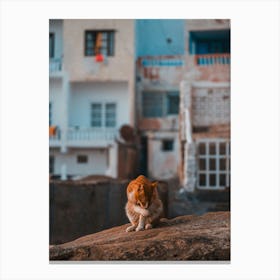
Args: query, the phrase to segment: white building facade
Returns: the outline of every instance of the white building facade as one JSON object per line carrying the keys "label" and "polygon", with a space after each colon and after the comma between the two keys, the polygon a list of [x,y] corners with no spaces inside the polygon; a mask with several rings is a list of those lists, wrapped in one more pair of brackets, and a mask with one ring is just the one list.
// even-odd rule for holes
{"label": "white building facade", "polygon": [[50,148],[50,174],[59,175],[63,180],[69,176],[106,175],[117,178],[118,146],[116,141],[120,127],[126,124],[134,127],[134,20],[50,20],[49,34],[50,44],[49,90]]}

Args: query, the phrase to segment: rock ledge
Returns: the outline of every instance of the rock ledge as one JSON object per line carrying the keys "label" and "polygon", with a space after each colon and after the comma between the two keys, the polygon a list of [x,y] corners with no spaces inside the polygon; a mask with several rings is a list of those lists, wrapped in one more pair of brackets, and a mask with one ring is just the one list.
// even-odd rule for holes
{"label": "rock ledge", "polygon": [[165,219],[158,227],[150,230],[126,233],[125,229],[128,225],[123,225],[82,237],[73,241],[59,245],[50,245],[50,260],[65,260],[110,261],[116,260],[123,261],[136,261],[140,260],[155,261],[204,260],[230,260],[230,212],[213,212],[198,216],[180,216],[170,220]]}

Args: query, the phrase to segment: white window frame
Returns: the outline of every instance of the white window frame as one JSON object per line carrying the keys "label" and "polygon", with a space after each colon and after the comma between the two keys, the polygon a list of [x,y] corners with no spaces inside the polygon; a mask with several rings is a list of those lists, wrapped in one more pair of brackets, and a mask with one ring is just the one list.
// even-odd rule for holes
{"label": "white window frame", "polygon": [[[112,129],[116,129],[118,125],[118,105],[116,101],[111,101],[107,100],[105,101],[91,101],[90,104],[90,127],[94,129],[108,129],[108,130]],[[100,104],[101,106],[101,126],[92,126],[92,104]],[[115,106],[115,126],[106,126],[106,105],[108,104],[114,104]]]}
{"label": "white window frame", "polygon": [[[198,189],[209,190],[224,190],[230,186],[230,140],[224,139],[214,138],[212,139],[202,139],[197,141],[197,176],[198,174],[197,187]],[[220,186],[220,175],[225,173],[226,177],[226,186]],[[205,159],[206,163],[205,170],[200,170],[199,161],[201,159]],[[220,159],[226,159],[226,166],[225,170],[220,170]],[[200,175],[204,174],[206,175],[206,181],[205,186],[200,185]],[[199,144],[205,144],[205,155],[199,154]],[[209,144],[211,143],[215,143],[215,154],[210,155]],[[214,186],[210,185],[210,175],[214,174],[216,178],[216,185]],[[225,154],[220,154],[220,144],[225,142],[226,148]],[[210,170],[210,159],[215,159],[215,170]]]}

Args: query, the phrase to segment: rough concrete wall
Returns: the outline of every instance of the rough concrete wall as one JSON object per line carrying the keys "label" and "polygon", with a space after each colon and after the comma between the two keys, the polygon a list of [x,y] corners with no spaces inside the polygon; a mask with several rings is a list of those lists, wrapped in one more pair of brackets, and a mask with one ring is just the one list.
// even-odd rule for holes
{"label": "rough concrete wall", "polygon": [[230,27],[230,20],[228,19],[190,19],[186,20],[186,30],[189,31],[208,30],[212,30],[229,29]]}
{"label": "rough concrete wall", "polygon": [[[108,19],[104,20],[100,19],[67,20],[64,20],[64,48],[65,68],[69,73],[69,77],[70,81],[99,80],[121,80],[125,81],[130,80],[134,80],[134,20],[126,19]],[[107,57],[109,63],[96,63],[93,56],[84,56],[84,34],[85,30],[103,30],[105,29],[116,30],[115,35],[115,55]]]}
{"label": "rough concrete wall", "polygon": [[[50,233],[49,238],[50,244],[55,244],[64,243],[75,239],[81,236],[126,223],[128,223],[124,208],[127,201],[126,192],[126,188],[129,182],[128,180],[112,180],[105,179],[98,181],[68,181],[64,182],[58,181],[54,181],[50,182],[50,209],[49,207],[50,215],[49,227]],[[158,191],[161,199],[164,205],[164,211],[167,217],[168,189],[166,182],[159,182]]]}
{"label": "rough concrete wall", "polygon": [[[148,165],[149,171],[148,169],[149,176],[155,179],[169,179],[175,177],[177,177],[179,165],[179,141],[177,132],[170,132],[164,131],[166,132],[157,132],[149,133],[148,142]],[[162,146],[162,140],[167,139],[173,140],[173,149],[169,151],[163,151]]]}
{"label": "rough concrete wall", "polygon": [[186,143],[185,145],[185,149],[184,154],[185,152],[184,172],[185,176],[184,181],[184,187],[187,191],[192,192],[194,191],[196,185],[197,175],[197,171],[196,152],[196,145],[193,141],[193,143]]}
{"label": "rough concrete wall", "polygon": [[219,82],[229,82],[230,80],[230,64],[213,64],[215,65],[205,66],[201,66],[197,65],[196,67],[199,72],[199,75],[197,80]]}
{"label": "rough concrete wall", "polygon": [[63,243],[74,239],[86,234],[95,232],[117,225],[128,222],[124,211],[124,207],[126,200],[126,188],[127,182],[119,183],[113,181],[90,184],[60,183],[50,183],[50,244]]}
{"label": "rough concrete wall", "polygon": [[207,126],[221,124],[226,124],[230,123],[230,91],[229,86],[225,88],[193,88],[192,93],[192,120],[193,126]]}
{"label": "rough concrete wall", "polygon": [[138,124],[138,129],[144,131],[148,130],[151,131],[155,131],[159,130],[164,131],[178,131],[179,127],[178,121],[178,117],[177,115],[175,116],[171,116],[159,118],[140,118]]}
{"label": "rough concrete wall", "polygon": [[184,56],[180,55],[176,55],[172,56],[150,56],[142,57],[138,58],[137,65],[137,75],[138,79],[140,79],[142,87],[145,89],[148,89],[152,87],[161,87],[165,89],[174,87],[178,87],[178,85],[182,79],[183,75],[184,60]]}

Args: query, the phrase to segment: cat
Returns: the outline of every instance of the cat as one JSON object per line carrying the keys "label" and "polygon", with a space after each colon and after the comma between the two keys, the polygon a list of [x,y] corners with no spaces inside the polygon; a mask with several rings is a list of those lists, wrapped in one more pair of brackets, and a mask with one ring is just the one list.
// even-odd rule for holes
{"label": "cat", "polygon": [[163,206],[161,201],[159,198],[157,188],[159,182],[152,182],[148,180],[145,176],[141,175],[135,179],[131,181],[127,187],[127,198],[128,200],[125,207],[126,214],[128,218],[132,225],[126,228],[126,232],[136,231],[140,231],[146,229],[151,229],[154,225],[158,223],[163,213]]}

